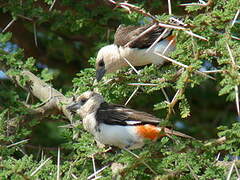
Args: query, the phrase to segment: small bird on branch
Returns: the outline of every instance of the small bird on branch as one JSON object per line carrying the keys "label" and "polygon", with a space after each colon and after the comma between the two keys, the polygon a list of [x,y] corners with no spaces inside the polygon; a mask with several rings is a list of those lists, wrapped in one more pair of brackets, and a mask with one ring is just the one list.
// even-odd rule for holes
{"label": "small bird on branch", "polygon": [[[164,59],[153,53],[156,52],[162,54],[164,51],[164,55],[168,55],[172,51],[175,49],[175,37],[172,33],[172,29],[164,28],[156,24],[149,24],[142,26],[128,26],[120,25],[117,30],[114,36],[114,44],[108,45],[100,49],[97,55],[96,62],[96,78],[99,82],[106,73],[112,73],[123,67],[129,66],[129,62],[133,66],[141,66],[149,64],[160,64],[160,65],[164,63]],[[173,42],[170,44],[168,43]]]}
{"label": "small bird on branch", "polygon": [[83,123],[83,127],[89,132],[94,135],[95,139],[99,142],[104,144],[111,145],[122,148],[134,149],[139,148],[143,146],[146,139],[153,140],[166,136],[174,135],[186,138],[192,138],[192,137],[176,131],[163,127],[158,126],[160,120],[152,115],[147,113],[131,109],[121,105],[108,104],[100,94],[90,91],[88,91],[77,97],[75,101],[66,108],[70,111],[78,114],[82,117]]}

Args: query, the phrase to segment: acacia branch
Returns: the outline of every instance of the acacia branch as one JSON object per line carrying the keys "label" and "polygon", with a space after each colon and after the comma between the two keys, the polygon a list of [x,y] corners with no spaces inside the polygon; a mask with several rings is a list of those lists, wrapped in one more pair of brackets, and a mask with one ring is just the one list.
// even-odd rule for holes
{"label": "acacia branch", "polygon": [[[39,78],[29,71],[27,70],[22,70],[19,75],[15,76],[13,76],[9,75],[8,77],[17,85],[21,87],[42,102],[43,102],[41,106],[34,111],[38,114],[46,115],[44,114],[48,113],[46,114],[51,114],[51,112],[55,112],[62,113],[70,120],[71,120],[71,116],[70,112],[66,110],[66,106],[71,100],[72,99],[66,97],[61,93]],[[6,72],[12,69],[9,67],[0,60],[0,67]],[[23,77],[28,79],[27,81],[24,85],[20,82]]]}

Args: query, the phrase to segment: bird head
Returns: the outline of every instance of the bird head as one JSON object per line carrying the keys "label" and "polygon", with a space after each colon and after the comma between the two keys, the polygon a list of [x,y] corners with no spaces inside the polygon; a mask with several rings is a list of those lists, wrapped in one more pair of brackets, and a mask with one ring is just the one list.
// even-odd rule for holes
{"label": "bird head", "polygon": [[109,73],[114,72],[118,69],[119,69],[118,65],[120,60],[120,56],[118,48],[116,45],[112,44],[104,47],[100,49],[97,55],[96,62],[96,77],[97,81],[100,81],[106,73]]}
{"label": "bird head", "polygon": [[74,102],[67,106],[67,110],[71,111],[71,112],[79,114],[82,118],[89,114],[93,112],[96,112],[100,105],[100,104],[104,102],[104,101],[103,97],[99,94],[91,91],[87,91],[85,92],[76,98],[76,100],[74,100]]}

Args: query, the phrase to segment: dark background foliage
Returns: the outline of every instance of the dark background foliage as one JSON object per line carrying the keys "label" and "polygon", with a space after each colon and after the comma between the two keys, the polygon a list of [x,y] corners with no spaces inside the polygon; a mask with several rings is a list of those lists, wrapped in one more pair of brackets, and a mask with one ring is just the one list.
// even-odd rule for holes
{"label": "dark background foliage", "polygon": [[[141,157],[137,159],[128,153],[117,149],[110,152],[104,153],[104,149],[97,147],[92,136],[85,132],[80,124],[75,130],[61,127],[70,123],[62,114],[28,118],[30,111],[24,104],[28,103],[33,108],[38,107],[42,102],[29,94],[15,83],[4,77],[0,78],[0,178],[5,179],[29,179],[33,178],[46,179],[57,178],[57,150],[61,147],[61,178],[66,179],[85,179],[93,173],[91,155],[95,153],[95,160],[98,169],[115,162],[124,164],[124,169],[115,177],[130,179],[174,178],[179,179],[226,179],[234,158],[239,156],[240,139],[240,129],[235,100],[235,87],[240,84],[239,72],[240,54],[239,40],[234,39],[230,36],[240,36],[239,19],[232,28],[230,24],[240,6],[239,0],[212,0],[210,5],[205,7],[194,6],[186,8],[178,5],[192,1],[172,1],[172,10],[174,15],[184,17],[193,32],[207,38],[207,42],[190,36],[182,31],[174,30],[177,37],[177,50],[171,54],[171,58],[192,67],[184,70],[176,80],[172,81],[174,75],[181,68],[169,62],[161,68],[151,65],[144,67],[140,77],[134,74],[124,75],[129,69],[124,69],[118,74],[106,76],[114,79],[110,84],[104,84],[104,80],[97,85],[92,85],[95,78],[94,63],[97,51],[104,45],[112,43],[115,30],[121,24],[131,25],[149,23],[150,19],[136,12],[130,14],[125,10],[114,5],[107,1],[95,0],[84,1],[64,0],[58,0],[53,4],[52,0],[8,0],[0,2],[0,31],[6,31],[0,34],[0,61],[11,67],[7,74],[16,75],[23,69],[28,69],[32,72],[68,97],[97,87],[104,96],[108,102],[121,104],[125,103],[136,87],[127,85],[134,82],[157,83],[157,87],[142,87],[127,106],[136,109],[151,113],[163,119],[162,125],[166,125],[199,139],[193,141],[164,138],[154,143],[148,143],[144,149],[133,151]],[[128,2],[148,11],[162,21],[168,22],[168,1],[152,0]],[[169,107],[166,103],[161,88],[165,89],[171,101],[178,90],[184,90],[174,107],[174,111],[169,111]],[[221,73],[210,74],[215,80],[193,73],[201,68],[208,70],[222,69]],[[113,172],[109,166],[102,173],[102,179],[111,179]],[[30,176],[48,157],[52,157],[34,176]],[[213,140],[223,136],[228,138],[223,144],[216,144]],[[233,65],[226,44],[230,46],[237,66]],[[153,168],[157,175],[144,165],[143,161]],[[25,140],[29,140],[14,146],[8,145]],[[219,153],[221,162],[217,162],[216,158]],[[163,82],[158,80],[163,77],[167,80]],[[237,177],[237,171],[231,177]],[[23,78],[22,83],[26,83]],[[79,117],[74,118],[78,121]]]}

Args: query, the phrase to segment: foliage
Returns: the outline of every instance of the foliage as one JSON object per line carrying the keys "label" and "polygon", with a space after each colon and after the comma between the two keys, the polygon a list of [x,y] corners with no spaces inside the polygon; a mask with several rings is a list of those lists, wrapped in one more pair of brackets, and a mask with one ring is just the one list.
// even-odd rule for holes
{"label": "foliage", "polygon": [[[6,79],[0,82],[0,179],[53,179],[57,177],[57,170],[58,146],[60,150],[60,175],[62,179],[85,179],[93,173],[92,156],[94,155],[96,169],[107,166],[100,174],[103,179],[154,179],[226,179],[230,166],[226,165],[218,165],[220,161],[231,164],[235,158],[240,156],[240,128],[239,121],[236,117],[236,88],[240,83],[239,73],[240,57],[240,41],[231,37],[240,35],[240,28],[239,19],[232,28],[231,23],[240,5],[240,0],[212,0],[210,6],[192,6],[184,8],[177,6],[179,2],[174,2],[172,9],[180,15],[185,15],[185,23],[189,24],[193,32],[208,39],[208,41],[189,36],[185,31],[173,30],[177,37],[177,49],[171,54],[171,58],[188,66],[176,77],[181,67],[175,64],[169,63],[160,68],[154,65],[150,65],[142,68],[140,75],[130,72],[128,67],[116,73],[107,75],[99,84],[94,83],[95,77],[94,61],[97,50],[104,45],[112,42],[114,32],[119,24],[141,24],[150,20],[137,12],[129,14],[120,8],[116,8],[110,3],[93,0],[89,1],[55,1],[50,0],[40,1],[31,0],[21,1],[8,0],[1,3],[0,16],[10,21],[1,20],[4,28],[11,20],[15,20],[6,32],[0,34],[0,67],[3,71],[6,67],[11,67],[6,73],[10,76],[18,76],[22,70],[28,69],[42,79],[51,84],[69,97],[90,90],[97,89],[105,98],[107,102],[124,104],[137,86],[129,86],[129,83],[152,83],[156,86],[142,86],[128,106],[132,108],[149,112],[164,120],[160,124],[170,126],[197,138],[193,140],[188,140],[172,137],[165,137],[156,142],[148,142],[143,148],[132,151],[140,157],[138,159],[128,152],[115,148],[106,152],[108,147],[99,148],[91,135],[83,130],[81,123],[74,129],[63,127],[69,123],[63,116],[29,117],[31,110],[25,103],[33,105],[39,103],[36,98],[29,96],[27,92]],[[161,21],[168,22],[167,8],[164,1],[152,1],[130,2],[139,7],[147,9]],[[199,70],[217,70],[221,73],[210,74],[215,80],[198,73]],[[176,94],[176,100],[172,103],[167,102],[162,92],[163,87],[171,101]],[[120,163],[124,166],[115,172],[111,168],[112,163]],[[220,137],[226,137],[225,142],[218,144],[214,139]],[[20,86],[28,82],[26,77],[21,77]],[[236,179],[237,173],[233,172],[231,177]],[[239,170],[239,160],[235,163]],[[105,83],[107,79],[112,79],[109,83]],[[74,119],[79,122],[79,116]],[[33,172],[39,167],[39,171]],[[216,159],[220,152],[220,157]]]}

